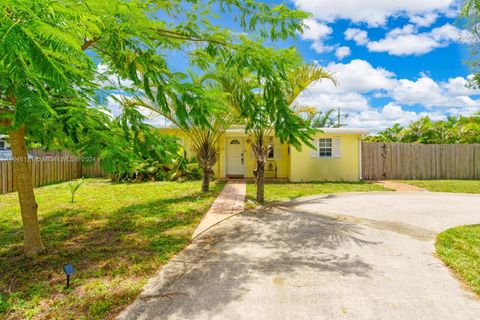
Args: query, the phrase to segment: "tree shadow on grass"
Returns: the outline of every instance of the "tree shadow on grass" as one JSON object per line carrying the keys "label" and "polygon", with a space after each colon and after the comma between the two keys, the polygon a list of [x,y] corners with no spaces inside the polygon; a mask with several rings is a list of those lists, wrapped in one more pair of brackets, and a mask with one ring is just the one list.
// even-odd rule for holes
{"label": "tree shadow on grass", "polygon": [[245,213],[219,225],[203,235],[168,263],[156,277],[151,280],[135,303],[120,315],[120,319],[207,319],[213,317],[230,304],[243,299],[252,290],[263,290],[265,297],[258,297],[260,305],[274,293],[275,279],[286,281],[300,277],[305,274],[312,274],[332,273],[339,276],[369,277],[373,268],[359,257],[351,255],[344,249],[353,246],[370,246],[378,244],[364,239],[362,229],[357,225],[325,216],[299,211],[292,208],[287,209],[271,207]]}
{"label": "tree shadow on grass", "polygon": [[[93,316],[101,318],[121,307],[127,302],[124,297],[119,297],[115,287],[100,296],[89,295],[82,286],[102,278],[106,281],[98,285],[107,286],[112,285],[109,281],[133,278],[143,279],[154,272],[174,254],[183,248],[190,239],[191,232],[208,208],[209,202],[198,192],[186,196],[162,199],[123,207],[106,215],[83,207],[52,211],[43,215],[41,221],[42,233],[47,252],[35,259],[24,258],[22,251],[22,230],[20,225],[13,225],[7,230],[0,230],[0,236],[5,237],[5,243],[12,243],[0,250],[0,291],[3,300],[11,300],[4,305],[10,305],[28,301],[32,299],[51,299],[60,296],[64,300],[71,300],[71,315],[86,314],[84,309],[95,303],[97,299],[114,299],[111,308],[98,308],[93,311],[102,313]],[[72,263],[76,269],[73,279],[73,292],[66,294],[62,266],[66,263]],[[10,317],[23,318],[22,313],[6,308]],[[133,296],[142,285],[137,283]],[[70,317],[66,313],[60,316]]]}

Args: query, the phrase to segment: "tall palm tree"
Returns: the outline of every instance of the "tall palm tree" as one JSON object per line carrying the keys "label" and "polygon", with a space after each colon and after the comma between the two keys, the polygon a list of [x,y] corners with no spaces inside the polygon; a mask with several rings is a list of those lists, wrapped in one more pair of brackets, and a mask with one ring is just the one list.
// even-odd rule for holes
{"label": "tall palm tree", "polygon": [[[294,132],[305,132],[309,126],[306,122],[297,116],[295,111],[303,109],[296,101],[302,92],[313,83],[322,79],[327,79],[335,82],[334,76],[321,67],[310,65],[298,65],[294,68],[290,68],[285,79],[281,80],[282,94],[286,105],[290,107],[290,111],[285,114],[285,119],[271,112],[276,112],[274,106],[264,105],[265,101],[261,97],[258,88],[258,83],[250,84],[249,81],[256,82],[255,77],[248,74],[240,74],[237,78],[232,77],[232,73],[218,73],[217,79],[224,89],[229,95],[232,108],[238,110],[241,120],[246,125],[247,131],[252,137],[251,148],[256,160],[255,182],[256,182],[256,199],[259,203],[264,201],[264,178],[265,166],[268,159],[268,155],[272,147],[269,142],[269,138],[273,136],[289,136],[290,142],[296,145],[300,145],[300,141],[296,139],[296,134],[289,135],[288,132],[279,132],[274,129],[279,126],[282,130]],[[245,111],[244,103],[250,103],[254,106],[251,113]],[[287,128],[277,125],[281,121],[290,121],[289,128]],[[307,136],[300,135],[300,139],[304,140],[308,140]],[[246,113],[250,114],[245,117]]]}
{"label": "tall palm tree", "polygon": [[[219,140],[221,135],[233,122],[235,118],[234,113],[227,109],[228,105],[224,93],[217,87],[208,82],[209,76],[197,77],[191,74],[192,84],[198,86],[197,90],[201,90],[203,94],[195,99],[189,99],[189,103],[178,101],[176,103],[183,103],[186,111],[187,115],[184,119],[180,119],[177,115],[173,101],[169,101],[167,109],[160,107],[153,102],[155,101],[135,98],[129,102],[146,108],[166,118],[175,126],[181,130],[191,141],[194,154],[202,171],[202,184],[201,189],[203,193],[209,191],[212,169],[219,159]],[[188,116],[191,110],[203,109],[206,107],[214,110],[208,119],[208,123],[198,123]]]}

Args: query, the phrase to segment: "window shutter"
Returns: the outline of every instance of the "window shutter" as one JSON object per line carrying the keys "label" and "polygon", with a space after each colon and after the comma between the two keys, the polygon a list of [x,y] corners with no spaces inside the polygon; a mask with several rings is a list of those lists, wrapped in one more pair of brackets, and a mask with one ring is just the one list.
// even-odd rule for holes
{"label": "window shutter", "polygon": [[310,154],[311,158],[319,158],[319,152],[318,148],[319,144],[319,140],[317,139],[316,139],[311,143],[313,144],[315,148],[311,149]]}
{"label": "window shutter", "polygon": [[333,149],[332,152],[332,157],[334,158],[338,158],[342,157],[341,152],[341,138],[339,137],[334,137],[332,140]]}
{"label": "window shutter", "polygon": [[273,141],[274,141],[274,158],[277,160],[281,160],[282,158],[282,145],[279,138],[275,137]]}

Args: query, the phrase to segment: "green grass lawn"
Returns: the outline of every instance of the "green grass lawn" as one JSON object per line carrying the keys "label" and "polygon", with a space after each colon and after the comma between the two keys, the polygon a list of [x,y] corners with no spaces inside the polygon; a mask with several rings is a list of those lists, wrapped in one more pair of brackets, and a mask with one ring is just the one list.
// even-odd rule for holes
{"label": "green grass lawn", "polygon": [[470,225],[452,228],[441,233],[437,236],[436,243],[436,249],[439,256],[451,270],[471,288],[476,293],[480,296],[480,225]]}
{"label": "green grass lawn", "polygon": [[[0,318],[19,319],[100,319],[111,318],[134,300],[147,280],[162,265],[187,244],[195,228],[223,186],[212,183],[212,191],[205,195],[200,194],[200,181],[179,183],[171,182],[160,182],[136,184],[114,184],[108,180],[86,180],[77,192],[76,202],[72,204],[66,183],[36,189],[42,234],[47,253],[34,260],[22,256],[22,228],[16,193],[0,196]],[[72,263],[76,269],[70,289],[65,289],[65,279],[62,268],[64,263]]]}
{"label": "green grass lawn", "polygon": [[[265,202],[270,202],[288,200],[304,196],[320,194],[326,194],[344,192],[355,192],[378,191],[392,191],[379,185],[367,182],[313,182],[309,183],[265,183]],[[256,194],[256,189],[255,184],[249,183],[247,186],[247,198],[254,201]]]}
{"label": "green grass lawn", "polygon": [[414,185],[432,192],[444,192],[467,193],[471,193],[480,194],[480,180],[407,180],[402,182],[408,184]]}

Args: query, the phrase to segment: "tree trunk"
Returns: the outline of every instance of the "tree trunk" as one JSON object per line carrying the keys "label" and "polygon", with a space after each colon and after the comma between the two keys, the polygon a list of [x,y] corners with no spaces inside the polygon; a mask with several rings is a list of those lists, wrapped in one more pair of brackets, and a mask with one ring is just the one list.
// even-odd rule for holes
{"label": "tree trunk", "polygon": [[29,257],[34,257],[44,250],[40,232],[37,211],[38,206],[35,199],[31,170],[28,160],[28,155],[25,142],[25,127],[20,128],[9,131],[9,137],[12,150],[14,175],[18,192],[20,206],[23,224],[24,238],[24,248],[25,254]]}
{"label": "tree trunk", "polygon": [[202,186],[201,191],[203,192],[207,192],[209,191],[210,173],[210,168],[206,167],[207,168],[202,168]]}
{"label": "tree trunk", "polygon": [[264,172],[265,162],[263,161],[257,161],[256,182],[256,198],[257,202],[262,203],[264,202]]}

